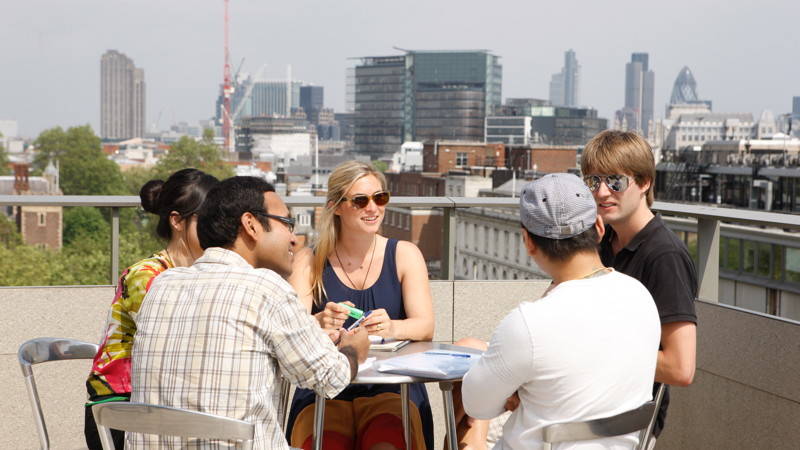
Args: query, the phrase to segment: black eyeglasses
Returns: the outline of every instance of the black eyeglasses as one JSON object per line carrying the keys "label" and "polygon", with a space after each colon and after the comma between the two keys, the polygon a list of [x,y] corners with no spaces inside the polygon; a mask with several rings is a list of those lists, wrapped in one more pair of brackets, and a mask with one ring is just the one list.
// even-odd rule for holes
{"label": "black eyeglasses", "polygon": [[356,195],[350,198],[343,197],[342,201],[349,201],[355,206],[360,209],[365,207],[369,204],[370,200],[374,201],[377,206],[384,206],[389,202],[390,196],[389,192],[385,191],[379,191],[371,195],[361,194]]}
{"label": "black eyeglasses", "polygon": [[296,222],[294,218],[275,215],[260,211],[251,211],[252,214],[260,215],[265,217],[274,219],[279,221],[286,225],[291,234],[294,230]]}
{"label": "black eyeglasses", "polygon": [[584,182],[593,193],[599,189],[601,183],[605,183],[611,192],[624,192],[629,186],[629,177],[621,174],[616,174],[612,175],[588,175],[583,178]]}

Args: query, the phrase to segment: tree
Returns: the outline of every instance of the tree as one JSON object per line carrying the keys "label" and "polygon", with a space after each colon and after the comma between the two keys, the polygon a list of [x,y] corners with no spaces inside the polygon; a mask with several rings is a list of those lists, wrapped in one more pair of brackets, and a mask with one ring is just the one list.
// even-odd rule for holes
{"label": "tree", "polygon": [[375,169],[380,172],[384,172],[389,169],[388,168],[388,164],[386,162],[379,160],[376,160],[372,161],[372,164]]}
{"label": "tree", "polygon": [[[12,172],[9,166],[9,161],[8,154],[3,145],[0,143],[0,176],[4,175],[8,175]],[[0,133],[0,137],[4,137],[2,133]]]}
{"label": "tree", "polygon": [[53,128],[42,132],[35,142],[37,153],[34,159],[34,166],[36,173],[41,173],[50,161],[58,161],[60,165],[60,184],[63,193],[67,195],[121,195],[127,193],[121,173],[117,164],[107,158],[103,152],[100,139],[95,135],[89,125],[78,127],[72,127],[65,131],[60,127]]}
{"label": "tree", "polygon": [[63,219],[64,226],[63,231],[63,238],[65,247],[82,241],[86,241],[107,240],[110,232],[110,227],[99,210],[94,207],[89,207],[81,206],[65,209]]}
{"label": "tree", "polygon": [[8,248],[13,248],[23,243],[21,235],[17,230],[16,225],[8,218],[4,214],[0,213],[0,246],[4,246]]}
{"label": "tree", "polygon": [[[196,168],[221,179],[227,178],[234,175],[233,169],[222,160],[219,147],[209,139],[205,139],[199,142],[191,138],[184,136],[172,146],[167,155],[163,156],[156,165],[156,174],[159,178],[164,179],[176,171],[186,168]],[[208,137],[208,132],[203,134]]]}

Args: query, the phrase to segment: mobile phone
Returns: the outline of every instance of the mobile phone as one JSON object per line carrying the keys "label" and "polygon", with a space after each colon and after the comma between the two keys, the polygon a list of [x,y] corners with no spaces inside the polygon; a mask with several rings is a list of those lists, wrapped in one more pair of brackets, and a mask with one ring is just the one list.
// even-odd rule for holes
{"label": "mobile phone", "polygon": [[367,311],[363,316],[358,319],[345,330],[350,331],[351,331],[358,327],[371,313],[373,311]]}

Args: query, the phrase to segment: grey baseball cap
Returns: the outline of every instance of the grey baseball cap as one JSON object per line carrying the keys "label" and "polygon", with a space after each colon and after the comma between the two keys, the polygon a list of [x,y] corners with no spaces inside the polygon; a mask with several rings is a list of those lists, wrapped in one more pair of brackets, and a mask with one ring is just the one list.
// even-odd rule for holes
{"label": "grey baseball cap", "polygon": [[520,216],[523,226],[534,235],[554,239],[564,239],[576,236],[594,226],[597,214],[597,207],[590,190],[579,177],[566,173],[555,173],[546,175],[525,185],[520,196]]}

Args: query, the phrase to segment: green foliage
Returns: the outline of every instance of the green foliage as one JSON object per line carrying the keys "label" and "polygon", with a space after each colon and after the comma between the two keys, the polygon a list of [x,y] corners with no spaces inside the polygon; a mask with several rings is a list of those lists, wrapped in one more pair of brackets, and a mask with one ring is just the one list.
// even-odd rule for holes
{"label": "green foliage", "polygon": [[20,234],[16,229],[16,225],[8,218],[4,214],[0,213],[0,246],[5,246],[9,248],[13,248],[21,244],[22,244],[22,238]]}
{"label": "green foliage", "polygon": [[214,176],[221,180],[233,176],[234,172],[231,166],[225,164],[221,157],[220,150],[211,140],[205,139],[199,142],[191,138],[184,136],[171,147],[168,154],[162,157],[156,165],[155,175],[159,178],[165,180],[172,173],[185,168],[196,168]]}
{"label": "green foliage", "polygon": [[110,235],[110,226],[98,209],[93,207],[74,207],[64,209],[63,218],[63,242],[65,246],[75,245],[81,242],[99,240]]}
{"label": "green foliage", "polygon": [[[7,175],[11,174],[11,169],[9,166],[9,161],[8,154],[3,145],[0,143],[0,176]],[[0,137],[3,137],[2,133],[0,133]]]}
{"label": "green foliage", "polygon": [[380,172],[386,172],[387,169],[388,171],[388,165],[385,161],[377,160],[373,160],[371,163],[376,170]]}
{"label": "green foliage", "polygon": [[123,178],[118,166],[103,153],[100,139],[95,135],[89,125],[78,127],[72,127],[65,131],[60,127],[53,128],[42,132],[34,143],[37,149],[33,164],[35,173],[41,173],[50,160],[59,161],[60,165],[60,183],[62,191],[65,195],[121,195],[126,193]]}
{"label": "green foliage", "polygon": [[[65,129],[58,127],[41,132],[35,143],[38,153],[34,160],[35,172],[41,173],[51,159],[59,161],[62,192],[69,195],[138,195],[141,186],[151,179],[166,179],[177,170],[193,167],[223,179],[234,175],[233,169],[222,160],[220,150],[213,142],[213,131],[207,129],[201,142],[184,136],[153,168],[135,168],[121,172],[116,164],[103,154],[100,140],[88,126]],[[15,224],[0,213],[0,260],[14,263],[4,265],[0,273],[0,286],[93,285],[110,283],[110,210],[91,207],[72,207],[63,209],[63,248],[58,252],[23,244]],[[158,218],[138,208],[121,208],[119,213],[120,233],[120,270],[164,248],[165,243],[155,236],[155,228]]]}

